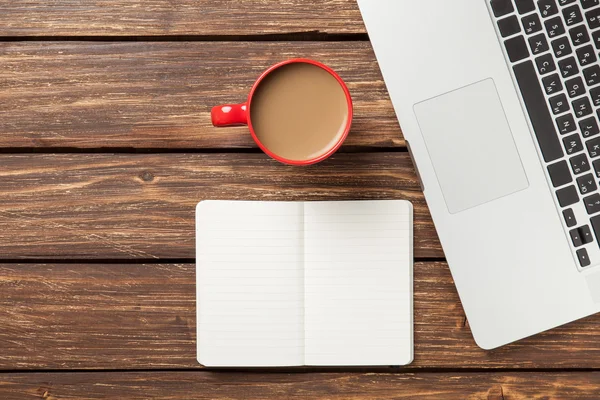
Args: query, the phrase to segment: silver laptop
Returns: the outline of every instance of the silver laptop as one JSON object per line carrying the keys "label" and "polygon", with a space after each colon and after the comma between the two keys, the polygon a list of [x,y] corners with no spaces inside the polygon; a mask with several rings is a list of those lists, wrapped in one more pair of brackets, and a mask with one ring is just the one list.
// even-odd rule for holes
{"label": "silver laptop", "polygon": [[600,311],[600,60],[600,0],[357,0],[398,117],[420,175],[429,206],[476,342],[484,349],[491,349]]}

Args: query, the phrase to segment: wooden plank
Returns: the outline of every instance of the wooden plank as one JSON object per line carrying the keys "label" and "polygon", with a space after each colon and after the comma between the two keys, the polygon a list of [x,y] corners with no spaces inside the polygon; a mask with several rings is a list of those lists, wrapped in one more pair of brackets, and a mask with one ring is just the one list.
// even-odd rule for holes
{"label": "wooden plank", "polygon": [[243,399],[248,400],[287,399],[370,400],[406,399],[432,400],[474,399],[503,400],[557,399],[598,399],[599,372],[525,373],[442,373],[420,374],[350,374],[336,373],[284,374],[196,372],[64,373],[0,374],[0,396],[7,400],[31,398],[51,400],[66,399],[97,399],[116,398],[124,400],[160,399],[184,400],[193,399]]}
{"label": "wooden plank", "polygon": [[[196,360],[195,333],[195,264],[0,264],[0,370],[33,369],[161,369],[170,368],[201,369]],[[600,368],[600,314],[488,353],[478,348],[474,343],[447,266],[442,263],[415,263],[415,361],[407,370],[473,368],[477,369],[558,368]]]}
{"label": "wooden plank", "polygon": [[209,199],[276,200],[319,200],[406,199],[415,203],[415,257],[444,257],[407,152],[340,154],[320,165],[304,168],[284,166],[261,154],[118,154],[54,154],[0,155],[0,259],[28,258],[33,259],[118,259],[195,258],[194,227],[195,206],[199,201]]}
{"label": "wooden plank", "polygon": [[304,57],[320,60],[338,71],[348,84],[355,102],[355,120],[346,147],[401,147],[405,144],[374,55],[369,42],[212,42],[176,43],[154,42],[104,43],[86,42],[0,42],[0,133],[0,147],[64,147],[87,148],[111,147],[152,148],[256,148],[246,128],[217,129],[211,126],[210,109],[219,104],[245,101],[253,83],[266,68],[286,58]]}
{"label": "wooden plank", "polygon": [[364,33],[365,29],[355,0],[289,0],[284,2],[275,0],[225,0],[221,1],[207,0],[179,0],[175,2],[167,0],[139,1],[118,1],[113,0],[89,1],[66,0],[14,2],[9,0],[1,0],[0,5],[0,36],[139,36],[164,35],[254,35],[317,31],[331,34]]}

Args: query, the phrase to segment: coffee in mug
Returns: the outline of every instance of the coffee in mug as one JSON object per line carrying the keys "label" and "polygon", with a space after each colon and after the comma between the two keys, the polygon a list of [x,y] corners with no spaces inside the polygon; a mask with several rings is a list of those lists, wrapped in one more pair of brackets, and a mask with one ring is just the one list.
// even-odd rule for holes
{"label": "coffee in mug", "polygon": [[253,87],[247,103],[238,105],[227,105],[214,108],[212,114],[214,126],[224,126],[247,123],[255,141],[267,154],[284,163],[295,165],[310,165],[321,161],[332,155],[342,144],[346,138],[350,129],[353,111],[351,98],[347,87],[336,73],[322,64],[309,60],[290,60],[275,66],[265,72]]}

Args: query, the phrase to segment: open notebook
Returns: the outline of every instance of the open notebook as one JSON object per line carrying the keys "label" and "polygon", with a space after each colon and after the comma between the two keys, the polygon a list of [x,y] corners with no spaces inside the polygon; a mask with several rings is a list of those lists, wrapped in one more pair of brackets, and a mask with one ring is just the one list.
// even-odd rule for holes
{"label": "open notebook", "polygon": [[206,366],[221,367],[318,366],[349,366],[408,365],[413,359],[412,284],[412,204],[404,201],[310,202],[260,202],[204,201],[197,206],[197,361]]}

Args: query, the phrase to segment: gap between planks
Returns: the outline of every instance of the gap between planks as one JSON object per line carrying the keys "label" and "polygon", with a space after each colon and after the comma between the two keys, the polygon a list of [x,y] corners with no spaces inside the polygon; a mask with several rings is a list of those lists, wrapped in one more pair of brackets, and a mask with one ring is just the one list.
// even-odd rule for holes
{"label": "gap between planks", "polygon": [[246,42],[309,41],[338,42],[365,41],[369,41],[369,36],[365,33],[334,34],[317,31],[307,31],[303,32],[299,32],[276,34],[223,35],[169,35],[115,36],[108,35],[104,36],[32,36],[0,36],[0,42],[54,41],[61,42],[77,41],[90,42]]}

